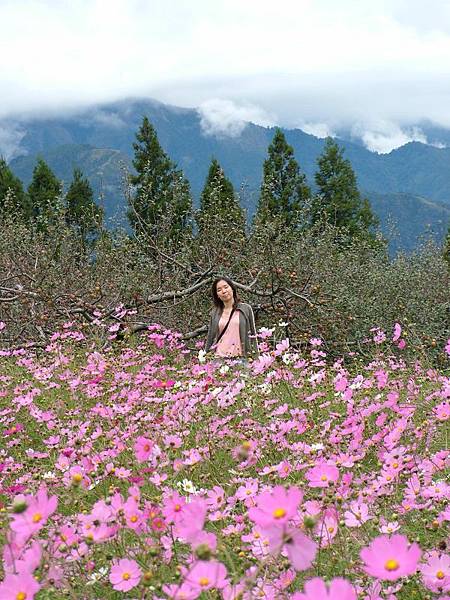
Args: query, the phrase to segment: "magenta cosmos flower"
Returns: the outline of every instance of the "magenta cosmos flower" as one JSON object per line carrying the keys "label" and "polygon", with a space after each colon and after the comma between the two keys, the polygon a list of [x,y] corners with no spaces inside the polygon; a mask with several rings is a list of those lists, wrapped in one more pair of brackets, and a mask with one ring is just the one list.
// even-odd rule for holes
{"label": "magenta cosmos flower", "polygon": [[333,483],[337,481],[339,477],[339,471],[337,467],[332,465],[324,464],[320,464],[308,470],[305,474],[306,479],[309,481],[309,486],[312,487],[320,487],[318,488],[328,487],[331,482]]}
{"label": "magenta cosmos flower", "polygon": [[249,518],[258,525],[263,528],[284,525],[297,514],[297,510],[303,496],[301,491],[297,487],[292,487],[287,490],[282,486],[276,486],[272,491],[263,493],[255,497],[256,507],[249,509],[248,514]]}
{"label": "magenta cosmos flower", "polygon": [[379,536],[372,541],[369,546],[362,549],[360,555],[365,564],[364,570],[370,575],[380,579],[392,581],[415,573],[422,552],[416,543],[409,545],[408,539],[404,535],[397,534],[391,537],[385,535]]}
{"label": "magenta cosmos flower", "polygon": [[17,575],[13,574],[8,574],[0,585],[0,600],[9,600],[13,599],[18,600],[32,600],[41,587],[31,573],[22,572]]}
{"label": "magenta cosmos flower", "polygon": [[306,582],[305,584],[303,593],[295,593],[291,596],[291,600],[357,600],[357,595],[352,585],[347,580],[340,578],[336,578],[332,580],[328,587],[321,578],[315,578]]}
{"label": "magenta cosmos flower", "polygon": [[154,445],[152,441],[145,437],[139,436],[136,440],[134,444],[134,448],[136,457],[136,460],[140,463],[146,462],[152,454],[153,447]]}
{"label": "magenta cosmos flower", "polygon": [[142,574],[141,570],[136,561],[127,559],[121,559],[111,567],[109,579],[115,590],[125,592],[133,588],[139,584]]}

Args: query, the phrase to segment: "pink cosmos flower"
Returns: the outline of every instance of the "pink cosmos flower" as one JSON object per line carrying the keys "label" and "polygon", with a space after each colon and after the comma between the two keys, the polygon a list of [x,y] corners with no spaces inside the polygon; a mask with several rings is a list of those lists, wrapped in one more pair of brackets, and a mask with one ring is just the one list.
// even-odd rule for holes
{"label": "pink cosmos flower", "polygon": [[321,547],[325,547],[329,545],[332,541],[336,535],[338,530],[338,516],[336,510],[332,508],[325,510],[323,515],[317,523],[315,528],[315,532],[318,536]]}
{"label": "pink cosmos flower", "polygon": [[175,491],[168,497],[164,497],[164,505],[162,511],[163,514],[166,519],[167,523],[175,523],[181,518],[182,512],[186,504],[186,499]]}
{"label": "pink cosmos flower", "polygon": [[341,578],[336,578],[331,581],[328,588],[322,578],[314,578],[306,582],[304,588],[304,593],[295,592],[291,597],[291,600],[357,600],[357,595],[355,590],[351,584],[346,580]]}
{"label": "pink cosmos flower", "polygon": [[136,440],[134,446],[135,453],[137,461],[140,463],[146,462],[152,454],[153,446],[153,442],[147,438],[140,435]]}
{"label": "pink cosmos flower", "polygon": [[383,533],[387,534],[391,534],[399,530],[400,528],[398,521],[388,522],[382,518],[381,517],[381,522],[380,531]]}
{"label": "pink cosmos flower", "polygon": [[214,510],[218,509],[223,505],[225,498],[225,493],[224,489],[220,486],[214,486],[212,490],[208,490],[207,495],[206,501],[208,505],[210,510]]}
{"label": "pink cosmos flower", "polygon": [[425,587],[436,593],[450,591],[450,555],[439,555],[436,551],[427,556],[427,562],[419,567],[420,569]]}
{"label": "pink cosmos flower", "polygon": [[323,463],[312,468],[308,470],[305,474],[306,479],[309,481],[309,487],[317,487],[321,488],[328,487],[330,482],[336,482],[339,477],[339,471],[336,466],[330,465]]}
{"label": "pink cosmos flower", "polygon": [[207,512],[207,505],[205,500],[201,499],[197,499],[184,507],[182,514],[176,525],[176,534],[188,542],[193,543],[202,531],[204,526]]}
{"label": "pink cosmos flower", "polygon": [[37,592],[40,590],[41,586],[31,574],[26,572],[21,572],[17,575],[13,574],[7,574],[4,580],[0,585],[0,600],[9,600],[13,599],[24,600],[32,600]]}
{"label": "pink cosmos flower", "polygon": [[298,571],[305,570],[310,567],[316,555],[317,548],[317,544],[298,529],[288,528],[273,527],[265,530],[269,543],[270,551],[275,554],[281,551],[286,553],[293,568]]}
{"label": "pink cosmos flower", "polygon": [[393,333],[392,341],[395,342],[400,338],[402,331],[401,325],[399,323],[395,323]]}
{"label": "pink cosmos flower", "polygon": [[10,527],[14,531],[18,534],[25,537],[30,536],[44,526],[48,518],[56,509],[58,501],[56,496],[48,497],[47,492],[45,487],[41,487],[35,497],[31,496],[24,497],[28,505],[24,513],[14,514]]}
{"label": "pink cosmos flower", "polygon": [[351,503],[348,511],[345,511],[344,516],[346,526],[351,527],[359,527],[371,518],[369,514],[369,510],[368,505],[362,502],[357,502],[355,501]]}
{"label": "pink cosmos flower", "polygon": [[291,487],[287,490],[282,486],[276,486],[271,492],[263,492],[255,498],[257,506],[249,509],[248,515],[251,520],[261,527],[265,528],[275,526],[283,526],[297,514],[297,510],[303,496],[302,492],[297,487]]}
{"label": "pink cosmos flower", "polygon": [[365,564],[364,570],[370,575],[380,579],[392,581],[415,573],[421,555],[421,551],[418,545],[414,543],[410,546],[406,537],[400,534],[396,534],[391,537],[385,536],[379,536],[372,541],[369,546],[362,549],[360,555]]}
{"label": "pink cosmos flower", "polygon": [[438,405],[434,408],[434,412],[438,420],[444,421],[450,418],[450,402],[446,401],[444,401]]}
{"label": "pink cosmos flower", "polygon": [[200,593],[197,588],[192,587],[191,585],[185,582],[186,583],[178,584],[163,585],[163,592],[167,595],[170,600],[196,600]]}
{"label": "pink cosmos flower", "polygon": [[122,559],[112,565],[110,573],[109,579],[115,590],[119,591],[126,592],[138,585],[142,576],[142,572],[136,561],[127,559]]}
{"label": "pink cosmos flower", "polygon": [[222,563],[215,561],[206,561],[198,560],[185,576],[185,583],[201,592],[209,590],[214,588],[221,589],[228,585],[227,574],[227,569]]}

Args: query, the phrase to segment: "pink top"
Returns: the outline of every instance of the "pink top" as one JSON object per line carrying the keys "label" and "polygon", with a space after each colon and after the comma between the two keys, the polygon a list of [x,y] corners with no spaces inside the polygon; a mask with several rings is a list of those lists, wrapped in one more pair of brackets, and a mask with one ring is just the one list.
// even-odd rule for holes
{"label": "pink top", "polygon": [[[236,309],[225,333],[220,340],[216,348],[215,354],[222,357],[241,356],[242,354],[242,350],[240,338],[239,323],[239,310]],[[224,316],[222,315],[219,322],[219,334],[221,333],[228,320],[229,316]]]}

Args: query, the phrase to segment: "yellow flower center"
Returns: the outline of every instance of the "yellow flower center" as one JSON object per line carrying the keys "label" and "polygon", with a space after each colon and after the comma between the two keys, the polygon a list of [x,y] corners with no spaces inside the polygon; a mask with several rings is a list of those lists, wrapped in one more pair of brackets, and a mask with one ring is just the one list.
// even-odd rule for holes
{"label": "yellow flower center", "polygon": [[125,571],[122,575],[122,579],[125,580],[129,580],[130,578],[130,573],[126,572]]}
{"label": "yellow flower center", "polygon": [[325,481],[323,482],[327,481],[327,477],[326,475],[322,475],[321,477],[321,481]]}
{"label": "yellow flower center", "polygon": [[181,506],[180,504],[176,504],[174,507],[174,511],[177,512],[179,512],[181,510]]}
{"label": "yellow flower center", "polygon": [[27,596],[28,595],[24,592],[18,592],[16,596],[16,600],[26,600]]}
{"label": "yellow flower center", "polygon": [[286,510],[283,508],[278,508],[273,511],[273,516],[277,519],[283,518],[286,514]]}
{"label": "yellow flower center", "polygon": [[209,583],[209,579],[206,577],[201,577],[199,580],[199,584],[202,586],[207,586]]}
{"label": "yellow flower center", "polygon": [[134,523],[138,520],[138,517],[135,515],[134,515],[132,516],[131,516],[130,520],[133,524]]}
{"label": "yellow flower center", "polygon": [[41,521],[42,517],[41,513],[35,513],[32,518],[33,523],[39,523],[37,522]]}
{"label": "yellow flower center", "polygon": [[393,463],[392,467],[396,469],[397,467],[398,469],[398,465],[399,466],[397,462],[396,462],[394,463]]}
{"label": "yellow flower center", "polygon": [[147,444],[146,443],[143,447],[144,451],[148,452],[150,450],[150,446]]}
{"label": "yellow flower center", "polygon": [[72,476],[72,480],[76,483],[78,483],[82,481],[82,475],[80,473],[76,473]]}
{"label": "yellow flower center", "polygon": [[399,568],[399,564],[397,560],[393,559],[388,559],[385,564],[385,569],[389,571],[394,571],[398,569]]}
{"label": "yellow flower center", "polygon": [[251,445],[249,441],[244,441],[241,446],[244,450],[247,450],[251,448]]}
{"label": "yellow flower center", "polygon": [[328,531],[330,534],[334,532],[334,527],[330,526],[329,528],[328,526]]}
{"label": "yellow flower center", "polygon": [[254,538],[257,539],[259,539],[261,536],[261,534],[257,532],[254,534]]}
{"label": "yellow flower center", "polygon": [[437,579],[441,580],[444,579],[445,575],[445,573],[441,570],[439,570],[436,574]]}

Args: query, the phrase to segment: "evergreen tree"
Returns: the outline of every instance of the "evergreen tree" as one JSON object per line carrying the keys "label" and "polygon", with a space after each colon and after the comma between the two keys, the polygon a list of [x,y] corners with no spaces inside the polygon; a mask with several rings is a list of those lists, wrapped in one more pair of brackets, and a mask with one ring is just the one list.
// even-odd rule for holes
{"label": "evergreen tree", "polygon": [[450,225],[446,236],[446,237],[444,241],[443,250],[443,256],[444,258],[447,262],[450,268]]}
{"label": "evergreen tree", "polygon": [[226,227],[244,235],[245,229],[245,217],[231,182],[225,175],[223,170],[217,160],[214,157],[211,162],[209,170],[200,200],[200,209],[197,214],[197,222],[200,235],[205,233],[208,228],[214,229],[217,227]]}
{"label": "evergreen tree", "polygon": [[134,188],[134,192],[130,201],[131,206],[128,212],[128,219],[135,233],[144,232],[153,236],[164,233],[164,237],[175,240],[190,227],[189,220],[192,209],[192,203],[189,184],[183,174],[169,158],[160,146],[156,132],[148,118],[144,117],[142,124],[136,136],[137,142],[133,143],[134,153],[133,165],[137,174],[130,177],[130,181]]}
{"label": "evergreen tree", "polygon": [[323,153],[318,159],[319,170],[315,173],[315,180],[318,190],[317,194],[313,200],[311,210],[311,217],[312,223],[327,222],[338,228],[345,229],[350,236],[360,236],[373,238],[373,231],[378,222],[371,209],[368,200],[362,198],[357,186],[357,180],[349,160],[343,157],[343,150],[336,144],[332,138],[327,138]]}
{"label": "evergreen tree", "polygon": [[3,157],[0,157],[0,215],[4,216],[8,215],[22,219],[28,219],[30,215],[30,209],[28,199],[24,191],[22,183],[11,171]]}
{"label": "evergreen tree", "polygon": [[263,172],[263,177],[256,217],[259,222],[264,222],[274,217],[278,217],[287,225],[296,227],[300,224],[301,212],[305,207],[306,202],[310,197],[310,190],[307,184],[305,175],[300,173],[299,166],[294,157],[293,148],[288,144],[282,131],[277,127],[272,141],[268,148],[268,158],[264,161]]}
{"label": "evergreen tree", "polygon": [[28,188],[32,216],[36,222],[39,229],[44,230],[50,225],[54,225],[57,221],[61,212],[61,198],[62,188],[61,183],[56,177],[52,171],[41,157],[34,168],[32,180]]}
{"label": "evergreen tree", "polygon": [[100,230],[103,217],[103,210],[95,202],[92,188],[88,180],[83,175],[80,169],[75,168],[73,174],[73,178],[65,198],[66,202],[66,221],[68,225],[76,230],[79,234],[84,246],[87,244],[88,240]]}

